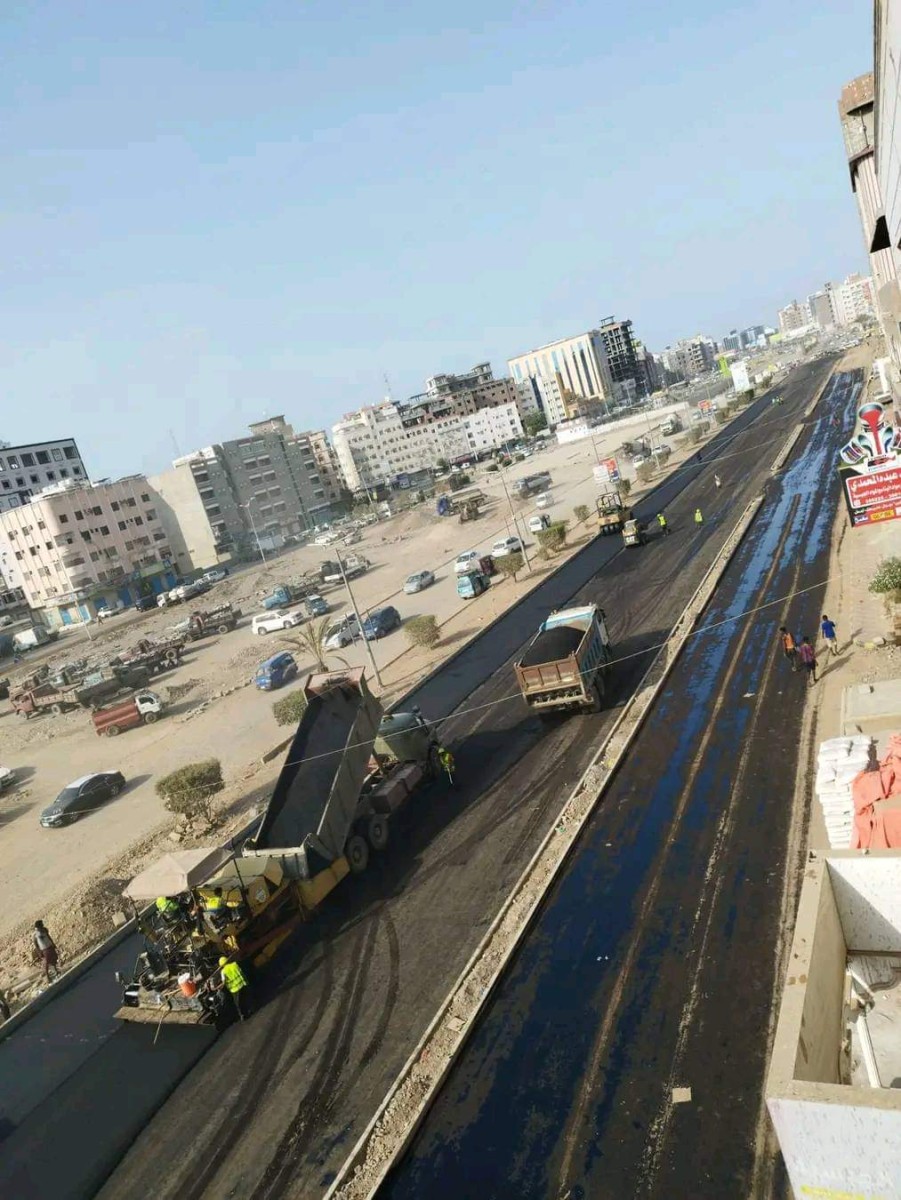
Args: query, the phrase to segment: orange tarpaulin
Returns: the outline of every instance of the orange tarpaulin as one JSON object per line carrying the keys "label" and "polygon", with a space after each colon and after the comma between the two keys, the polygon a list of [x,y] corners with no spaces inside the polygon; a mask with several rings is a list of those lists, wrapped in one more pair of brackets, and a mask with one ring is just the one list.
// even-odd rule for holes
{"label": "orange tarpaulin", "polygon": [[875,770],[861,771],[852,782],[852,797],[854,808],[854,831],[851,848],[865,849],[882,848],[901,848],[901,733],[890,736],[886,753]]}

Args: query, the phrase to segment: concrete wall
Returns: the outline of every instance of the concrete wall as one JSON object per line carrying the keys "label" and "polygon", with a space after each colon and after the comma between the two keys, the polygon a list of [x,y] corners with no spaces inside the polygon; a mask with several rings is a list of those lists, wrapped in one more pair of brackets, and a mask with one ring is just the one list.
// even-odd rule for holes
{"label": "concrete wall", "polygon": [[848,952],[901,952],[901,855],[891,851],[861,855],[853,851],[845,855],[828,855],[827,864]]}
{"label": "concrete wall", "polygon": [[[792,967],[786,985],[786,994],[797,986],[801,999],[801,1016],[793,1074],[794,1079],[825,1083],[840,1083],[838,1046],[840,1046],[846,947],[828,871],[821,862],[810,875],[818,874],[819,887],[807,888],[809,903],[799,910],[792,953]],[[804,963],[799,953],[802,946],[808,950],[809,960]]]}

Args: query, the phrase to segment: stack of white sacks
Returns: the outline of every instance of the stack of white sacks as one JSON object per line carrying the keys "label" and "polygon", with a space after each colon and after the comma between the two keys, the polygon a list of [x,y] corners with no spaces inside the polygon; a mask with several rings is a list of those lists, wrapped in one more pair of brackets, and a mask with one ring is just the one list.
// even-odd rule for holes
{"label": "stack of white sacks", "polygon": [[873,740],[869,735],[859,734],[849,737],[837,737],[823,741],[819,748],[815,791],[822,808],[830,846],[835,849],[845,849],[850,846],[854,814],[851,787],[853,779],[862,771],[870,768]]}

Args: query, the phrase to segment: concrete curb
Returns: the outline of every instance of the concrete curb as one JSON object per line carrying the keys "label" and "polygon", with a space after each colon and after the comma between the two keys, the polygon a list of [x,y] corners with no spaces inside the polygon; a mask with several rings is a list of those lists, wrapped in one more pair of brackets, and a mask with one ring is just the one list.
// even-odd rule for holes
{"label": "concrete curb", "polygon": [[[631,698],[522,874],[486,933],[327,1192],[324,1200],[371,1200],[393,1166],[404,1154],[537,912],[651,708],[694,627],[763,502],[763,494],[749,504],[679,618],[667,642],[656,655]],[[402,1123],[402,1133],[392,1136],[390,1148],[380,1125],[396,1118]],[[507,935],[503,947],[492,945],[500,935]],[[530,898],[524,893],[537,883],[537,891]]]}

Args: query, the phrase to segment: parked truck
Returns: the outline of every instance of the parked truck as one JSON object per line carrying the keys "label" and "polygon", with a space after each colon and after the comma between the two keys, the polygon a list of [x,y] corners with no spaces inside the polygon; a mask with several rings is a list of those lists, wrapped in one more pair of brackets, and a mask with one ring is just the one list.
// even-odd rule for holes
{"label": "parked truck", "polygon": [[[383,716],[380,701],[369,692],[362,669],[310,676],[304,689],[308,702],[274,790],[254,836],[239,853],[213,848],[171,853],[134,879],[125,892],[137,906],[165,897],[175,902],[168,914],[153,907],[138,916],[145,943],[132,976],[123,980],[122,1005],[116,1014],[120,1019],[157,1024],[164,1020],[181,1024],[217,1023],[226,996],[214,987],[220,956],[257,968],[263,967],[348,875],[365,871],[371,852],[386,848],[392,815],[413,798],[428,780],[441,774],[439,746],[435,731],[417,710]],[[214,898],[220,907],[207,907]]]}
{"label": "parked truck", "polygon": [[163,712],[163,704],[159,696],[154,692],[144,691],[136,694],[128,699],[109,707],[97,709],[92,714],[92,721],[97,735],[115,736],[124,731],[145,724],[153,724]]}
{"label": "parked truck", "polygon": [[608,490],[597,497],[596,504],[599,533],[605,536],[619,532],[625,521],[631,519],[631,511],[624,507],[618,491],[614,490]]}
{"label": "parked truck", "polygon": [[14,633],[12,641],[14,650],[21,652],[47,644],[57,637],[56,631],[49,631],[40,626],[33,626],[25,630]]}
{"label": "parked truck", "polygon": [[163,642],[156,642],[149,639],[142,639],[131,649],[112,661],[111,665],[129,668],[146,668],[152,675],[176,668],[180,663],[185,643],[185,636],[171,636]]}
{"label": "parked truck", "polygon": [[235,629],[242,615],[241,609],[234,607],[229,603],[210,610],[199,610],[192,612],[187,621],[180,624],[179,628],[183,627],[185,635],[189,640],[194,641],[215,634],[223,635]]}
{"label": "parked truck", "polygon": [[552,485],[552,479],[549,472],[545,471],[523,477],[515,482],[514,488],[518,496],[525,497],[546,491]]}
{"label": "parked truck", "polygon": [[305,584],[283,583],[274,588],[272,592],[263,598],[262,606],[266,611],[291,605],[304,598],[309,589]]}
{"label": "parked truck", "polygon": [[57,715],[78,707],[79,703],[74,689],[60,689],[49,683],[43,683],[30,688],[20,688],[11,692],[10,701],[12,709],[27,719],[36,714],[45,713]]}
{"label": "parked truck", "polygon": [[83,707],[93,709],[108,704],[111,700],[133,691],[148,688],[152,672],[146,666],[111,665],[85,676],[78,686],[73,690],[72,694],[77,703]]}
{"label": "parked truck", "polygon": [[[349,579],[355,578],[365,573],[371,565],[369,560],[362,555],[350,554],[344,561],[344,575]],[[339,584],[343,582],[340,563],[327,561],[322,563],[320,570],[320,576],[323,584]]]}
{"label": "parked truck", "polygon": [[518,685],[527,705],[541,713],[563,710],[600,711],[603,705],[607,676],[613,656],[603,610],[593,604],[554,612],[544,621],[515,666]]}

